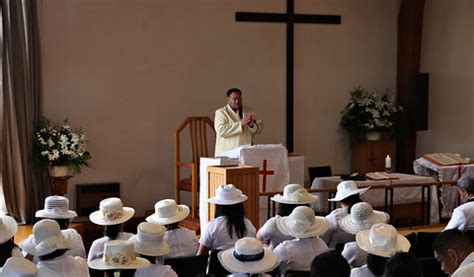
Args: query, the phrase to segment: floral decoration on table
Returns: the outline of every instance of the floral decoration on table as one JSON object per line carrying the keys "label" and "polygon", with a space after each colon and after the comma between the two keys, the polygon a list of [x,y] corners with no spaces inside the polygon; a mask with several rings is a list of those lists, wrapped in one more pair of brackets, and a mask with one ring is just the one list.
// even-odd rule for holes
{"label": "floral decoration on table", "polygon": [[361,87],[355,87],[350,93],[350,100],[341,113],[342,115],[340,123],[341,127],[345,129],[349,134],[352,140],[357,140],[365,138],[366,134],[374,132],[379,132],[391,139],[395,139],[401,132],[401,117],[402,107],[396,105],[395,95],[392,95],[387,92],[381,93],[375,90],[369,92]]}
{"label": "floral decoration on table", "polygon": [[86,151],[87,141],[85,136],[81,129],[73,129],[68,123],[67,119],[59,124],[52,124],[48,119],[43,118],[39,124],[37,130],[34,134],[33,147],[33,160],[35,165],[40,168],[66,167],[76,173],[80,173],[82,166],[89,166],[88,161],[92,158],[89,152]]}

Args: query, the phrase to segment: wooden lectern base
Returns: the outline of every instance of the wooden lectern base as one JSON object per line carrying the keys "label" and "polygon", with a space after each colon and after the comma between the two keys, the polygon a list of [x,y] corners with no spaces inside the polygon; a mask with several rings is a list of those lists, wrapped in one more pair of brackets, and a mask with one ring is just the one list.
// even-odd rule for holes
{"label": "wooden lectern base", "polygon": [[51,194],[54,195],[65,196],[63,195],[67,194],[68,179],[72,177],[69,176],[65,176],[67,177],[51,177],[52,181],[51,188]]}

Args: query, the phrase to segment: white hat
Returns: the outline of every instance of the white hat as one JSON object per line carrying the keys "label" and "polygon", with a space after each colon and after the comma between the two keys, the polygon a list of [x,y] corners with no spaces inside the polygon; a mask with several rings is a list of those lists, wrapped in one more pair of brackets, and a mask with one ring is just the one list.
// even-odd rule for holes
{"label": "white hat", "polygon": [[88,263],[89,267],[93,269],[101,270],[118,269],[137,269],[149,267],[150,263],[147,259],[136,257],[136,253],[134,248],[134,244],[130,241],[122,240],[113,240],[105,243],[104,246],[104,253],[102,258],[95,259],[89,262]]}
{"label": "white hat", "polygon": [[169,253],[170,248],[166,241],[164,240],[165,228],[158,224],[146,222],[143,222],[138,225],[137,230],[137,234],[132,236],[129,240],[134,243],[136,252],[144,255],[156,257],[157,256],[163,256]]}
{"label": "white hat", "polygon": [[328,201],[340,201],[352,195],[365,193],[366,191],[370,189],[370,187],[358,189],[357,184],[353,181],[343,181],[337,185],[337,192],[335,197],[331,199],[328,199]]}
{"label": "white hat", "polygon": [[8,258],[4,265],[0,274],[0,277],[33,277],[37,276],[38,270],[34,263],[22,257],[17,257],[11,256],[13,257]]}
{"label": "white hat", "polygon": [[253,274],[267,272],[272,270],[279,265],[276,256],[271,249],[264,247],[260,241],[254,238],[248,237],[244,237],[237,241],[234,248],[227,249],[218,253],[218,258],[223,267],[227,270],[233,273],[248,273]]}
{"label": "white hat", "polygon": [[89,217],[92,222],[98,225],[105,225],[103,226],[120,224],[125,222],[132,218],[135,212],[133,208],[127,207],[123,207],[122,201],[119,198],[114,197],[110,198],[103,199],[100,203],[100,210],[92,213]]}
{"label": "white hat", "polygon": [[306,189],[299,184],[289,184],[284,187],[283,195],[278,194],[274,195],[271,199],[272,200],[279,203],[290,204],[308,204],[312,203],[316,201],[318,197],[314,195],[308,193]]}
{"label": "white hat", "polygon": [[35,224],[33,227],[33,233],[27,238],[20,243],[20,248],[30,254],[34,256],[42,256],[53,252],[59,249],[66,249],[71,247],[73,243],[74,239],[69,231],[65,230],[61,231],[58,223],[54,220],[47,219],[43,219]]}
{"label": "white hat", "polygon": [[0,218],[0,244],[2,244],[11,239],[16,233],[18,228],[17,223],[13,217],[6,215],[1,215]]}
{"label": "white hat", "polygon": [[76,217],[77,213],[75,211],[69,210],[69,201],[67,197],[60,196],[54,195],[56,196],[49,196],[45,198],[44,209],[36,211],[35,216],[40,218],[61,219],[70,219]]}
{"label": "white hat", "polygon": [[208,198],[208,202],[215,204],[222,205],[231,205],[243,202],[247,200],[248,198],[246,195],[242,194],[242,191],[238,189],[231,184],[225,184],[227,185],[222,185],[217,188],[216,191],[216,196],[209,199]]}
{"label": "white hat", "polygon": [[371,254],[372,254],[384,257],[389,257],[393,256],[396,252],[408,252],[410,247],[410,243],[407,238],[399,234],[395,228],[391,225],[383,223],[373,225],[369,230],[362,230],[357,233],[356,238],[357,245],[363,250]]}
{"label": "white hat", "polygon": [[338,224],[345,232],[356,235],[358,231],[368,229],[373,225],[379,223],[387,223],[391,217],[387,213],[379,211],[374,211],[372,207],[369,203],[363,202],[354,204],[351,208],[351,213],[346,215],[338,220]]}
{"label": "white hat", "polygon": [[283,234],[295,237],[296,238],[306,238],[315,237],[323,233],[327,230],[329,226],[329,222],[325,217],[315,216],[314,211],[310,207],[304,206],[297,206],[292,212],[289,216],[278,218],[276,222],[277,223],[277,227]]}
{"label": "white hat", "polygon": [[155,205],[155,213],[146,218],[146,221],[163,225],[171,224],[182,221],[184,219],[189,215],[190,211],[189,207],[185,205],[177,205],[175,199],[163,199],[165,200],[158,201]]}

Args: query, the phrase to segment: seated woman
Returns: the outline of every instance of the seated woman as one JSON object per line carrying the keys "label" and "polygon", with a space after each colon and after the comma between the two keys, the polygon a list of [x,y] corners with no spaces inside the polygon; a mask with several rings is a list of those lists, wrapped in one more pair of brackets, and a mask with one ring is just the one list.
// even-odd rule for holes
{"label": "seated woman", "polygon": [[284,274],[288,271],[292,270],[305,271],[310,271],[313,258],[322,253],[328,250],[326,243],[321,239],[318,236],[326,231],[329,224],[326,218],[315,216],[314,211],[309,207],[301,206],[294,209],[292,213],[286,217],[281,217],[277,222],[277,226],[283,234],[290,235],[295,239],[283,241],[273,250],[279,262],[279,271]]}
{"label": "seated woman", "polygon": [[249,198],[231,184],[226,184],[228,185],[219,186],[216,191],[216,196],[209,199],[207,201],[216,205],[215,214],[215,218],[208,223],[200,239],[200,244],[198,252],[198,255],[202,255],[208,253],[209,250],[223,250],[234,246],[235,242],[241,238],[246,237],[256,237],[256,230],[252,223],[245,216],[245,210],[243,204],[243,202]]}
{"label": "seated woman", "polygon": [[283,195],[278,194],[273,196],[271,200],[279,204],[279,210],[277,215],[267,220],[257,233],[257,239],[266,244],[273,250],[282,241],[294,239],[291,236],[282,234],[277,227],[276,223],[281,217],[288,216],[297,206],[307,206],[317,200],[317,196],[309,194],[305,188],[298,184],[289,184],[284,187]]}
{"label": "seated woman", "polygon": [[326,242],[329,248],[335,249],[337,244],[343,244],[347,242],[354,241],[355,236],[347,233],[341,229],[337,221],[351,212],[351,207],[355,204],[361,202],[360,195],[366,192],[370,188],[365,188],[359,189],[354,181],[344,181],[338,184],[336,196],[328,201],[336,201],[340,202],[341,208],[336,209],[326,216],[329,222],[329,228],[326,233],[323,234],[321,238]]}
{"label": "seated woman", "polygon": [[104,226],[104,236],[98,239],[94,240],[90,248],[87,261],[89,262],[97,258],[101,258],[104,250],[104,245],[107,241],[114,240],[128,240],[133,234],[122,231],[123,222],[124,223],[133,217],[134,213],[134,209],[129,207],[123,207],[122,201],[118,198],[113,197],[105,199],[100,202],[100,210],[92,213],[89,217],[92,222],[98,225]]}
{"label": "seated woman", "polygon": [[5,263],[1,270],[0,276],[4,277],[36,277],[38,273],[38,270],[35,264],[28,260],[22,257],[14,256],[16,257],[10,257]]}
{"label": "seated woman", "polygon": [[21,257],[23,256],[20,249],[18,247],[14,242],[14,236],[16,233],[18,228],[17,223],[14,218],[7,215],[0,215],[0,267],[3,267],[8,258],[13,257]]}
{"label": "seated woman", "polygon": [[458,189],[460,196],[462,204],[453,210],[452,216],[450,220],[444,230],[453,229],[457,229],[463,232],[466,231],[474,231],[474,176],[466,176],[458,180]]}
{"label": "seated woman", "polygon": [[359,231],[356,236],[356,240],[358,247],[370,254],[367,256],[367,264],[357,268],[353,268],[350,277],[364,277],[383,276],[385,264],[390,258],[398,252],[408,252],[411,243],[403,236],[397,233],[397,230],[391,225],[383,223],[373,225],[370,229]]}
{"label": "seated woman", "polygon": [[169,258],[193,256],[196,254],[199,244],[194,233],[188,229],[179,227],[179,223],[189,215],[190,209],[185,205],[177,205],[174,199],[165,199],[155,203],[155,213],[146,218],[147,222],[155,223],[163,225],[166,228],[165,239],[169,246],[170,250],[164,258]]}

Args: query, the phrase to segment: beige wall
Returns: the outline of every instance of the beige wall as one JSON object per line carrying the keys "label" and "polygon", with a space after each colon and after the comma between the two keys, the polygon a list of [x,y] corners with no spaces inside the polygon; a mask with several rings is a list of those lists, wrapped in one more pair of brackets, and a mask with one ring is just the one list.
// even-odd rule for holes
{"label": "beige wall", "polygon": [[[245,102],[256,108],[265,123],[265,132],[257,139],[257,143],[285,143],[285,28],[282,24],[238,23],[234,21],[234,11],[285,12],[285,0],[148,0],[40,0],[39,9],[45,115],[54,120],[69,118],[73,125],[82,126],[89,137],[94,169],[84,169],[83,173],[70,180],[72,184],[115,181],[120,182],[125,203],[134,207],[141,213],[146,209],[152,209],[154,202],[164,197],[172,197],[173,169],[173,131],[187,115],[207,115],[213,117],[213,110],[224,104],[226,88],[236,86],[243,89]],[[300,25],[295,28],[295,151],[306,155],[306,165],[331,164],[335,172],[348,172],[350,168],[350,154],[347,136],[338,128],[340,112],[348,100],[350,89],[358,85],[373,88],[395,90],[397,1],[362,0],[297,0],[295,8],[298,13],[342,14],[342,26]],[[74,190],[72,185],[69,195],[73,198]]]}
{"label": "beige wall", "polygon": [[457,152],[474,160],[474,107],[474,20],[472,16],[474,12],[474,1],[466,0],[428,0],[425,5],[425,9],[422,48],[421,70],[430,74],[429,107],[429,130],[419,133],[417,155],[435,152]]}

